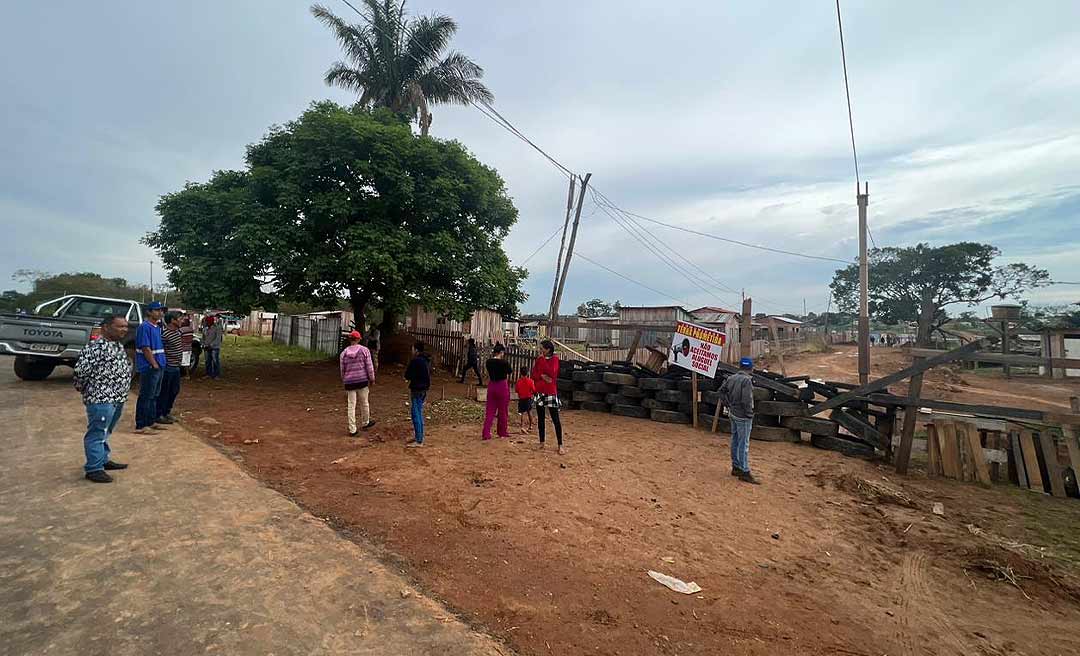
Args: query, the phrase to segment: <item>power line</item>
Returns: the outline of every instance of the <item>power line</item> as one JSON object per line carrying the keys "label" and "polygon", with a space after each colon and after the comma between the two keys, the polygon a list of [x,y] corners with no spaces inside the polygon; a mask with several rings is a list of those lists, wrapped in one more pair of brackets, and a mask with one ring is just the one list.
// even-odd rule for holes
{"label": "power line", "polygon": [[676,301],[683,305],[691,305],[684,300],[662,291],[658,290],[608,267],[594,260],[579,252],[575,254],[590,263],[604,270],[625,280],[662,296]]}
{"label": "power line", "polygon": [[843,37],[843,32],[839,0],[836,0],[836,5],[843,70],[849,120],[849,125],[857,187],[858,189],[860,184],[860,179],[853,124],[853,120],[846,62],[846,56]]}
{"label": "power line", "polygon": [[563,227],[560,226],[537,248],[518,266],[524,266],[536,255],[546,246],[551,242],[553,238],[560,233]]}

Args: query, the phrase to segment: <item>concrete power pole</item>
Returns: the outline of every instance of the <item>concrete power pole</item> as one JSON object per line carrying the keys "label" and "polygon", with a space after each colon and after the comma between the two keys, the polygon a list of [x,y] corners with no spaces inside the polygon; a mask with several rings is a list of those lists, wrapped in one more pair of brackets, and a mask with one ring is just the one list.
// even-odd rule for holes
{"label": "concrete power pole", "polygon": [[865,385],[869,382],[870,366],[869,334],[868,295],[867,219],[868,196],[868,183],[865,183],[865,190],[861,193],[857,186],[857,198],[859,218],[859,280],[860,296],[858,330],[858,364],[860,385]]}
{"label": "concrete power pole", "polygon": [[583,179],[580,190],[569,244],[567,250],[565,260],[562,267],[561,277],[559,281],[555,300],[550,312],[549,324],[557,318],[567,276],[572,258],[576,240],[584,198],[587,188],[588,183],[591,177],[591,173],[587,173]]}

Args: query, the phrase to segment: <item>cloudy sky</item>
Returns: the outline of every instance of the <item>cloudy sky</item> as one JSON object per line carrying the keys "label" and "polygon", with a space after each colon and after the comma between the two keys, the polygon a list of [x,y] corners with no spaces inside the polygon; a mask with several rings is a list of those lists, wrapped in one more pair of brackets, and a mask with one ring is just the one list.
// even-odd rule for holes
{"label": "cloudy sky", "polygon": [[[617,205],[640,215],[723,237],[831,258],[850,259],[857,253],[854,183],[834,5],[828,1],[704,2],[413,0],[414,13],[448,12],[461,24],[454,45],[483,65],[498,109],[539,145],[577,172],[592,172],[596,188]],[[24,268],[52,271],[89,270],[146,282],[154,254],[137,241],[156,226],[155,199],[217,169],[241,167],[245,145],[259,139],[270,125],[291,120],[316,98],[348,102],[349,94],[323,86],[322,75],[339,50],[302,0],[192,0],[184,2],[6,2],[0,27],[0,288],[14,287],[11,272]],[[998,245],[1006,258],[1045,267],[1058,281],[1080,278],[1080,2],[886,2],[848,0],[842,3],[861,173],[870,184],[870,226],[878,246],[975,240]],[[571,268],[563,309],[593,296],[635,304],[734,305],[743,289],[766,311],[823,311],[835,263],[760,251],[645,223],[621,227],[590,195],[584,204],[579,251],[625,279],[582,259]],[[434,135],[458,140],[504,176],[521,216],[506,245],[514,262],[522,263],[562,224],[567,180],[540,156],[471,108],[436,108]],[[547,307],[558,238],[529,259],[528,311]],[[1029,296],[1038,302],[1080,301],[1080,287],[1054,286]],[[665,252],[677,251],[674,268],[644,248],[642,240]],[[337,0],[323,0],[343,17],[351,11]]]}

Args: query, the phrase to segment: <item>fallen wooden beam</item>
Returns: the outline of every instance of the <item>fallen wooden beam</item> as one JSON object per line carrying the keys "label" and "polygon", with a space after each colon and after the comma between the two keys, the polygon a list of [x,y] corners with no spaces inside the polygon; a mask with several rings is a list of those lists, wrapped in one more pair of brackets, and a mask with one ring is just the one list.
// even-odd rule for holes
{"label": "fallen wooden beam", "polygon": [[983,344],[983,340],[977,340],[969,344],[918,362],[902,370],[870,382],[853,390],[840,394],[810,408],[809,414],[814,415],[841,406],[850,401],[885,388],[892,384],[899,382],[937,366],[960,359],[976,350]]}
{"label": "fallen wooden beam", "polygon": [[[1018,366],[1048,366],[1054,368],[1080,368],[1080,359],[1072,358],[1059,358],[1034,356],[1019,354],[1008,354],[980,351],[976,351],[960,359],[967,361],[972,361],[1004,364]],[[934,349],[911,348],[908,353],[917,357],[932,357],[948,352]]]}
{"label": "fallen wooden beam", "polygon": [[849,412],[842,409],[834,409],[831,415],[831,419],[839,424],[854,435],[857,438],[880,449],[884,449],[885,445],[880,433],[872,426]]}
{"label": "fallen wooden beam", "polygon": [[865,397],[861,397],[857,400],[866,400],[872,403],[888,406],[899,406],[903,407],[912,406],[965,414],[1006,419],[1024,419],[1038,422],[1043,420],[1046,413],[1037,410],[976,404],[971,404],[925,399],[914,401],[907,397],[878,393],[872,393]]}
{"label": "fallen wooden beam", "polygon": [[[778,382],[770,378],[753,372],[751,375],[756,386],[766,388],[778,393],[797,399],[799,391],[797,387]],[[720,361],[717,365],[718,370],[732,374],[740,372],[740,368]]]}

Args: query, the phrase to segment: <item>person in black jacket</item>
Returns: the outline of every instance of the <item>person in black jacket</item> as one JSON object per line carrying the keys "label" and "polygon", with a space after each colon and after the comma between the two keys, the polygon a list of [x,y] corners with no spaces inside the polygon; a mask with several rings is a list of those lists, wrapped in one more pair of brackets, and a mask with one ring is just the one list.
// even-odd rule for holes
{"label": "person in black jacket", "polygon": [[467,344],[466,364],[461,374],[459,382],[463,384],[467,375],[470,370],[476,373],[478,385],[483,385],[482,375],[478,363],[478,356],[475,338],[468,338]]}
{"label": "person in black jacket", "polygon": [[431,385],[431,363],[430,358],[426,352],[424,342],[418,341],[413,346],[413,357],[406,369],[404,376],[409,382],[411,401],[411,414],[415,437],[405,446],[410,447],[422,447],[424,442],[424,404],[427,392]]}

